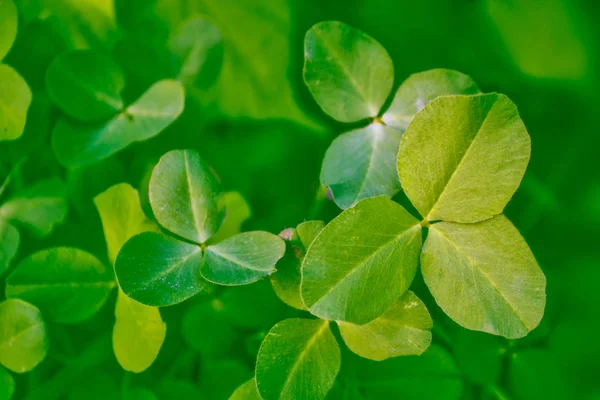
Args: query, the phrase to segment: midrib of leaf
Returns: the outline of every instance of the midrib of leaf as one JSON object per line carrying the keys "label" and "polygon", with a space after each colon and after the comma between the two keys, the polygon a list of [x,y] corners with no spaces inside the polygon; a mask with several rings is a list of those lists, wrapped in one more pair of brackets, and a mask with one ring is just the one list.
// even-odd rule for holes
{"label": "midrib of leaf", "polygon": [[[248,269],[256,271],[263,272],[273,271],[274,269],[275,268],[264,269],[256,268],[238,259],[230,257],[229,255],[226,255],[226,253],[222,253],[216,250],[215,251],[216,246],[212,247],[209,246],[207,251],[210,251],[215,254],[233,263],[241,266]],[[266,258],[268,257],[264,257],[262,258]]]}
{"label": "midrib of leaf", "polygon": [[[373,139],[371,150],[369,157],[369,162],[362,181],[358,191],[353,201],[353,204],[359,198],[364,188],[366,182],[370,172],[373,166],[374,155],[381,141],[378,137],[379,135],[377,133],[370,135]],[[382,127],[383,136],[385,132]]]}
{"label": "midrib of leaf", "polygon": [[147,288],[151,284],[164,277],[172,272],[181,265],[188,261],[192,257],[199,253],[202,249],[198,246],[193,252],[185,256],[184,258],[172,265],[168,268],[142,284],[137,288],[131,291],[130,293],[134,293]]}
{"label": "midrib of leaf", "polygon": [[332,47],[330,43],[325,40],[318,30],[314,30],[314,34],[318,37],[328,50],[333,55],[332,59],[335,60],[336,64],[342,69],[344,73],[349,79],[349,80],[356,91],[362,98],[370,113],[370,105],[368,101],[368,98],[363,91],[363,90],[352,74],[351,74],[346,65],[341,62],[341,58],[339,53]]}
{"label": "midrib of leaf", "polygon": [[353,268],[346,272],[338,281],[331,285],[325,293],[314,303],[309,308],[314,308],[325,299],[334,288],[338,286],[363,267],[365,263],[372,259],[384,249],[386,249],[389,245],[396,244],[397,241],[405,235],[411,232],[411,230],[420,225],[417,224],[413,226],[402,232],[398,235],[394,236],[390,240],[386,242],[381,246],[377,247],[377,250],[361,260],[359,262],[356,267]]}
{"label": "midrib of leaf", "polygon": [[329,321],[322,320],[322,325],[311,337],[307,342],[304,348],[296,358],[282,387],[281,393],[283,393],[299,366],[303,359],[306,355],[309,350],[313,347],[317,340],[329,326]]}
{"label": "midrib of leaf", "polygon": [[461,157],[449,178],[446,181],[442,189],[439,193],[425,219],[430,220],[432,214],[436,208],[438,202],[442,197],[444,193],[452,181],[456,174],[461,164],[471,149],[488,118],[491,113],[496,105],[498,100],[498,96],[496,94],[496,99],[486,114],[486,115],[482,121],[479,125],[477,132],[473,136],[467,148]]}
{"label": "midrib of leaf", "polygon": [[31,325],[26,328],[21,330],[17,333],[13,335],[7,340],[6,340],[1,343],[0,344],[0,348],[1,348],[9,343],[9,342],[14,340],[22,336],[30,330],[34,328],[38,328],[38,327],[43,325],[43,322],[38,322],[32,325]]}
{"label": "midrib of leaf", "polygon": [[[201,230],[199,218],[197,211],[197,204],[195,195],[194,195],[192,186],[193,186],[190,175],[190,171],[188,158],[187,151],[183,151],[184,158],[184,162],[185,168],[186,178],[190,200],[191,210],[193,218],[195,229],[196,227],[197,236],[199,241],[201,240],[200,235],[201,237]],[[207,217],[205,212],[204,223]]]}
{"label": "midrib of leaf", "polygon": [[[475,267],[476,264],[472,257],[467,253],[444,233],[438,229],[436,229],[436,232],[440,233],[458,252],[466,258],[470,267],[471,271],[477,271],[483,278],[489,282],[491,286],[510,309],[513,313],[518,319],[525,329],[529,331],[530,329],[527,324],[523,319],[521,315],[517,311],[514,307],[504,295],[502,291],[498,288],[495,282],[490,278],[488,274],[481,269]],[[480,291],[477,289],[478,293]]]}

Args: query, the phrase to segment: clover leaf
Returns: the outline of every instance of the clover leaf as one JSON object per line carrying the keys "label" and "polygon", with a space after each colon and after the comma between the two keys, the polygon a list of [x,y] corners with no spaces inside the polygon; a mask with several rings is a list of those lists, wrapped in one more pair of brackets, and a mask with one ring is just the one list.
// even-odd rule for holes
{"label": "clover leaf", "polygon": [[341,321],[338,321],[340,332],[347,346],[355,353],[366,358],[379,361],[392,357],[411,355],[420,355],[428,348],[431,342],[431,334],[429,330],[433,327],[433,322],[425,306],[413,292],[407,291],[390,309],[374,320],[364,325],[357,325]]}
{"label": "clover leaf", "polygon": [[9,223],[0,219],[0,276],[5,271],[16,254],[20,243],[20,235],[17,229]]}
{"label": "clover leaf", "polygon": [[11,298],[19,298],[31,303],[39,308],[47,319],[58,323],[75,324],[87,320],[95,314],[106,301],[115,284],[113,274],[94,256],[82,250],[68,247],[56,247],[37,252],[23,259],[6,279],[6,297]]}
{"label": "clover leaf", "polygon": [[13,44],[17,34],[18,19],[17,10],[13,0],[3,0],[0,4],[0,25],[2,28],[0,31],[0,61],[4,58],[11,48]]}
{"label": "clover leaf", "polygon": [[133,237],[123,246],[116,259],[115,269],[121,289],[130,297],[144,304],[152,306],[167,306],[181,302],[201,292],[211,290],[210,282],[225,285],[240,285],[250,283],[274,272],[275,263],[282,257],[285,249],[281,238],[266,232],[249,232],[237,234],[215,244],[207,243],[222,225],[226,212],[219,182],[208,166],[194,150],[174,150],[163,155],[154,169],[150,179],[149,196],[151,207],[160,225],[187,241],[160,233],[146,232]]}
{"label": "clover leaf", "polygon": [[421,263],[425,282],[439,305],[453,320],[465,327],[511,338],[523,337],[539,324],[545,307],[545,278],[529,248],[518,231],[506,217],[500,215],[492,219],[475,224],[463,224],[444,222],[432,225],[423,248]]}
{"label": "clover leaf", "polygon": [[56,123],[52,133],[52,146],[58,160],[65,166],[75,166],[95,162],[110,156],[124,149],[133,143],[151,138],[157,135],[177,119],[184,109],[184,89],[180,82],[172,80],[162,80],[153,85],[135,102],[127,107],[117,115],[107,122],[84,123],[73,121],[63,118]]}
{"label": "clover leaf", "polygon": [[125,85],[125,79],[123,73],[117,65],[109,58],[91,50],[77,50],[59,55],[48,68],[46,75],[46,89],[53,102],[68,116],[83,122],[101,120],[112,117],[121,111],[124,105],[121,93]]}
{"label": "clover leaf", "polygon": [[38,308],[24,301],[17,299],[8,299],[0,303],[0,338],[0,364],[14,372],[21,373],[29,371],[36,367],[45,357],[48,349],[48,337],[46,325]]}
{"label": "clover leaf", "polygon": [[392,197],[400,190],[396,169],[396,159],[402,134],[416,113],[432,100],[440,96],[458,94],[472,94],[480,92],[477,86],[468,76],[452,70],[436,69],[412,75],[400,85],[389,108],[385,110],[384,105],[391,92],[393,81],[393,65],[385,49],[371,37],[349,26],[337,21],[325,21],[315,25],[307,32],[305,40],[305,55],[304,80],[311,93],[324,112],[342,122],[354,122],[369,119],[368,125],[342,134],[335,139],[327,151],[321,171],[321,185],[330,188],[336,203],[343,210],[366,198],[381,195]]}
{"label": "clover leaf", "polygon": [[30,88],[20,74],[11,67],[5,64],[0,64],[0,141],[5,140],[14,140],[19,138],[23,133],[25,126],[27,114],[32,100],[32,94]]}
{"label": "clover leaf", "polygon": [[363,200],[343,212],[325,227],[312,243],[302,264],[302,298],[311,313],[325,319],[351,322],[359,325],[372,321],[392,306],[401,295],[407,290],[415,275],[421,243],[421,226],[418,221],[399,205],[386,197],[382,196]]}
{"label": "clover leaf", "polygon": [[266,336],[259,350],[256,366],[256,379],[259,393],[264,400],[286,399],[294,399],[298,398],[320,400],[324,399],[332,386],[340,368],[341,358],[340,349],[329,327],[328,321],[293,318],[282,321],[274,326]]}
{"label": "clover leaf", "polygon": [[440,220],[470,223],[485,220],[501,213],[521,182],[530,157],[530,138],[514,104],[505,95],[493,94],[468,96],[446,96],[433,101],[419,112],[403,136],[398,157],[398,174],[405,193],[420,213],[430,221]]}
{"label": "clover leaf", "polygon": [[[147,369],[155,360],[166,336],[166,325],[162,319],[158,308],[145,305],[137,302],[127,296],[119,289],[115,311],[115,323],[112,336],[114,353],[120,365],[126,370],[138,373]],[[158,227],[145,216],[141,208],[138,193],[134,188],[127,184],[122,183],[114,186],[95,197],[94,201],[100,215],[107,244],[109,259],[113,264],[120,249],[127,240],[138,233],[148,231],[157,231]]]}
{"label": "clover leaf", "polygon": [[229,398],[228,400],[263,400],[259,393],[255,379],[251,379],[238,387]]}

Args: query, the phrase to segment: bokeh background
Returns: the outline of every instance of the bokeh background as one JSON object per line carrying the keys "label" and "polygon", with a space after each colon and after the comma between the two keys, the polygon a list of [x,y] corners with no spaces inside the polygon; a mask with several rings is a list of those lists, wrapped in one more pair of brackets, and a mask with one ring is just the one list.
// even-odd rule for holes
{"label": "bokeh background", "polygon": [[[33,111],[48,118],[29,119],[23,139],[0,147],[0,163],[6,171],[28,154],[16,185],[56,174],[66,180],[69,189],[70,219],[47,239],[25,238],[18,258],[52,245],[78,246],[106,259],[104,238],[92,198],[116,182],[127,181],[144,190],[149,172],[160,156],[172,148],[195,148],[210,162],[228,190],[240,191],[251,205],[253,216],[244,227],[278,232],[308,219],[332,219],[339,211],[320,191],[318,178],[323,154],[333,138],[348,128],[329,119],[319,109],[302,82],[303,36],[307,29],[320,20],[338,19],[373,36],[388,50],[395,64],[396,87],[411,74],[433,68],[451,68],[470,75],[484,92],[502,92],[516,103],[532,138],[532,157],[524,181],[505,212],[526,238],[548,278],[548,305],[542,324],[525,339],[510,341],[464,330],[443,316],[417,276],[414,290],[424,298],[434,317],[434,349],[425,355],[374,364],[343,351],[342,371],[330,398],[335,399],[600,399],[600,178],[599,150],[600,70],[600,2],[593,0],[288,0],[16,0],[20,15],[18,40],[5,60],[22,74],[34,91]],[[34,371],[18,378],[17,398],[45,399],[118,399],[123,387],[147,386],[159,399],[226,399],[237,386],[250,378],[260,340],[274,323],[297,313],[278,301],[267,282],[246,287],[221,290],[211,298],[199,298],[161,311],[168,325],[167,340],[154,366],[136,377],[120,370],[111,352],[112,305],[106,305],[98,316],[80,327],[51,326],[52,350],[47,360]],[[92,47],[110,54],[127,73],[126,98],[135,99],[150,84],[173,74],[167,42],[182,22],[198,14],[210,17],[225,37],[222,69],[206,71],[207,82],[188,94],[184,115],[162,134],[93,166],[67,170],[58,165],[49,147],[49,135],[56,113],[44,92],[44,71],[55,56],[67,49]],[[388,379],[386,388],[369,384],[372,377]],[[216,86],[209,80],[218,75]]]}

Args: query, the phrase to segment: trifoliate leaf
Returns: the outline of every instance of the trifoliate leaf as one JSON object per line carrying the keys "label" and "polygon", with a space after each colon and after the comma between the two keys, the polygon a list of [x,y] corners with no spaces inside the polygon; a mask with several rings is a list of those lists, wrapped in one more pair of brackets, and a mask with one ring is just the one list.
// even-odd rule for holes
{"label": "trifoliate leaf", "polygon": [[304,399],[311,400],[323,400],[331,388],[340,369],[341,356],[339,347],[329,327],[329,321],[291,318],[283,321],[274,326],[266,336],[259,350],[256,367],[256,379],[259,393],[263,399],[268,400]]}
{"label": "trifoliate leaf", "polygon": [[240,386],[235,390],[228,400],[262,400],[262,398],[258,392],[257,384],[255,379],[253,378]]}
{"label": "trifoliate leaf", "polygon": [[360,388],[366,399],[372,400],[385,399],[395,399],[418,400],[426,399],[447,400],[458,400],[462,398],[463,390],[463,380],[451,355],[441,347],[433,345],[425,353],[420,356],[397,357],[380,362],[370,361],[365,361],[360,370]]}
{"label": "trifoliate leaf", "polygon": [[402,188],[417,210],[429,221],[439,220],[469,223],[485,220],[501,213],[521,182],[530,156],[530,139],[526,129],[518,114],[516,107],[506,96],[497,94],[469,96],[444,96],[433,101],[417,114],[403,136],[398,157],[398,170]]}
{"label": "trifoliate leaf", "polygon": [[201,247],[180,241],[160,233],[150,232],[145,232],[131,238],[122,248],[117,257],[115,264],[115,270],[120,287],[126,295],[143,304],[151,306],[163,307],[179,303],[203,291],[208,291],[210,286],[200,275],[200,266],[202,262]]}
{"label": "trifoliate leaf", "polygon": [[17,299],[9,299],[0,303],[0,345],[0,364],[13,371],[19,373],[27,372],[33,369],[45,358],[48,347],[48,340],[45,322],[39,309],[24,301]]}
{"label": "trifoliate leaf", "polygon": [[45,237],[51,233],[55,225],[63,222],[66,218],[68,210],[66,191],[64,183],[56,178],[50,179],[38,182],[13,196],[6,202],[0,206],[0,218],[14,222],[15,225],[25,228],[40,237]]}
{"label": "trifoliate leaf", "polygon": [[302,265],[302,297],[310,312],[324,319],[350,322],[361,325],[371,321],[389,309],[408,288],[415,275],[421,243],[421,227],[418,221],[399,205],[386,197],[376,197],[363,200],[342,213],[325,227],[310,246]]}
{"label": "trifoliate leaf", "polygon": [[10,263],[16,254],[20,243],[20,234],[16,228],[4,220],[0,219],[0,276],[10,265]]}
{"label": "trifoliate leaf", "polygon": [[4,58],[11,48],[16,37],[17,32],[18,20],[17,8],[12,0],[4,0],[0,2],[0,61]]}
{"label": "trifoliate leaf", "polygon": [[223,40],[220,31],[207,19],[203,17],[195,16],[183,22],[169,40],[168,46],[171,53],[177,56],[178,66],[178,79],[186,85],[197,85],[200,87],[206,87],[212,85],[218,76],[223,59]]}
{"label": "trifoliate leaf", "polygon": [[125,85],[125,79],[121,70],[111,59],[91,50],[77,50],[59,55],[48,68],[46,75],[46,89],[53,102],[67,115],[81,121],[96,121],[112,117],[123,109],[124,103],[121,97],[121,92]]}
{"label": "trifoliate leaf", "polygon": [[315,24],[306,34],[304,48],[305,53],[304,80],[315,99],[324,111],[332,117],[343,122],[353,122],[378,115],[392,88],[394,76],[393,64],[387,52],[376,40],[362,32],[339,21],[326,21]]}
{"label": "trifoliate leaf", "polygon": [[470,77],[457,71],[446,69],[433,69],[410,75],[401,85],[396,92],[392,103],[382,117],[383,122],[389,127],[397,129],[401,131],[405,131],[415,115],[431,101],[440,96],[453,95],[463,95],[476,94],[480,92],[478,87]]}
{"label": "trifoliate leaf", "polygon": [[22,260],[6,280],[6,297],[11,298],[19,298],[31,303],[39,308],[47,319],[58,323],[75,324],[87,320],[92,316],[103,306],[115,284],[113,274],[94,256],[82,250],[68,247],[56,247],[37,252]]}
{"label": "trifoliate leaf", "polygon": [[121,183],[111,187],[94,198],[94,202],[100,215],[103,227],[108,250],[109,259],[113,264],[119,251],[129,238],[144,231],[158,231],[158,227],[146,217],[141,208],[138,192],[130,185],[126,183]]}
{"label": "trifoliate leaf", "polygon": [[32,100],[32,94],[28,85],[18,72],[8,65],[0,64],[0,141],[5,140],[14,140],[20,137],[24,131],[28,110]]}
{"label": "trifoliate leaf", "polygon": [[[14,394],[15,388],[15,382],[12,376],[7,370],[0,366],[0,399],[5,400],[10,400]],[[239,397],[238,400],[243,398],[244,397]],[[260,397],[257,398],[260,400]]]}
{"label": "trifoliate leaf", "polygon": [[378,361],[393,357],[422,354],[431,344],[431,330],[433,322],[423,302],[412,292],[408,291],[388,310],[378,318],[364,325],[357,325],[340,321],[338,323],[342,337],[349,348],[359,356]]}
{"label": "trifoliate leaf", "polygon": [[285,253],[285,244],[281,238],[268,232],[255,231],[241,233],[212,246],[208,246],[201,270],[202,275],[207,281],[223,285],[241,285],[250,283],[275,272],[275,264]]}
{"label": "trifoliate leaf", "polygon": [[182,335],[188,345],[204,357],[209,358],[218,358],[230,351],[235,342],[237,334],[233,326],[227,319],[223,311],[224,305],[220,300],[216,299],[210,301],[203,301],[188,309],[183,317],[181,329]]}
{"label": "trifoliate leaf", "polygon": [[78,123],[64,118],[59,120],[55,126],[52,135],[52,146],[59,161],[66,166],[75,166],[94,162],[110,156],[124,149],[134,142],[146,140],[157,135],[172,123],[182,113],[184,106],[184,89],[180,82],[172,80],[162,80],[152,86],[135,102],[119,114],[107,122],[97,123]]}
{"label": "trifoliate leaf", "polygon": [[158,308],[144,305],[126,296],[123,292],[119,291],[115,312],[116,320],[113,331],[113,349],[118,362],[125,370],[137,373],[144,371],[154,362],[164,341],[166,333],[166,325],[162,319]]}
{"label": "trifoliate leaf", "polygon": [[527,244],[518,231],[506,217],[500,215],[490,220],[475,224],[439,223],[432,225],[421,255],[421,263],[424,280],[439,306],[456,322],[467,329],[482,331],[511,338],[523,337],[538,325],[544,313],[546,280]]}
{"label": "trifoliate leaf", "polygon": [[242,230],[242,225],[251,215],[250,207],[240,193],[236,192],[225,192],[222,199],[225,206],[226,214],[222,224],[215,235],[211,237],[209,244],[212,244],[220,242],[241,232]]}
{"label": "trifoliate leaf", "polygon": [[166,229],[186,239],[199,243],[204,243],[218,230],[225,216],[225,209],[222,197],[220,183],[205,161],[194,150],[173,150],[162,156],[152,173],[149,186],[149,197],[153,212],[158,222]]}
{"label": "trifoliate leaf", "polygon": [[401,189],[397,174],[397,156],[401,137],[401,133],[376,122],[366,127],[358,129],[342,134],[335,139],[327,151],[324,159],[321,174],[321,184],[331,190],[335,201],[341,209],[345,209],[365,198],[383,195],[391,197]]}
{"label": "trifoliate leaf", "polygon": [[305,221],[297,226],[294,234],[299,238],[299,244],[297,239],[286,243],[286,253],[282,259],[277,263],[277,271],[270,276],[271,283],[277,295],[283,302],[292,307],[302,310],[307,310],[301,295],[301,264],[306,251],[309,247],[314,239],[323,229],[325,225],[323,221]]}

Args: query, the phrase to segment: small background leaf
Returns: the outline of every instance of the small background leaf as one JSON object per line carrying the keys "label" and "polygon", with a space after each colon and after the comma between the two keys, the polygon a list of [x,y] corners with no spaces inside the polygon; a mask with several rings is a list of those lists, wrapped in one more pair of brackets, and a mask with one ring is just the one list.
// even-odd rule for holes
{"label": "small background leaf", "polygon": [[24,79],[11,67],[4,64],[0,64],[0,141],[5,140],[14,140],[19,138],[23,133],[25,126],[27,114],[32,100],[32,93]]}
{"label": "small background leaf", "polygon": [[11,48],[17,34],[18,17],[16,8],[13,0],[3,0],[0,4],[0,26],[3,28],[0,31],[0,61],[3,59]]}
{"label": "small background leaf", "polygon": [[39,309],[28,303],[18,299],[10,299],[0,303],[0,338],[0,364],[13,371],[19,373],[27,372],[33,369],[45,358],[48,347],[48,338],[45,324]]}

